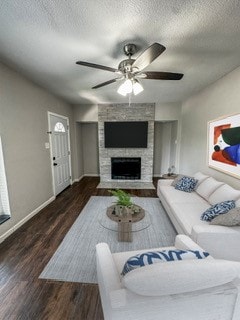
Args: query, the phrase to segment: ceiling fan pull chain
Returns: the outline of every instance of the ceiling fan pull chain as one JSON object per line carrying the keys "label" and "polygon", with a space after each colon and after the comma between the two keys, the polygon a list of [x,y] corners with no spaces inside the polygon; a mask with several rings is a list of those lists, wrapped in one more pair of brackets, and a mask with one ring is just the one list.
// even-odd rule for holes
{"label": "ceiling fan pull chain", "polygon": [[132,93],[133,92],[129,93],[128,97],[129,95],[129,108],[131,105],[131,101]]}

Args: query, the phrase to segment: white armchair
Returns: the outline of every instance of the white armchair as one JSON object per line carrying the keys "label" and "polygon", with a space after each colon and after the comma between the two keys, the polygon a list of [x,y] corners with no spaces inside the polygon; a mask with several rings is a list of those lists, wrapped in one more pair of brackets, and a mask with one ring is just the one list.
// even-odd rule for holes
{"label": "white armchair", "polygon": [[[127,252],[116,253],[112,254],[106,243],[99,243],[96,247],[98,281],[102,304],[105,320],[134,320],[138,319],[150,320],[155,319],[162,320],[211,320],[215,319],[222,320],[240,320],[240,263],[214,259],[210,256],[202,260],[188,260],[163,263],[158,263],[133,270],[123,277],[120,275],[124,264],[129,257],[148,250],[142,250]],[[149,250],[180,249],[202,250],[190,238],[184,235],[177,235],[174,247],[160,248],[154,248]]]}

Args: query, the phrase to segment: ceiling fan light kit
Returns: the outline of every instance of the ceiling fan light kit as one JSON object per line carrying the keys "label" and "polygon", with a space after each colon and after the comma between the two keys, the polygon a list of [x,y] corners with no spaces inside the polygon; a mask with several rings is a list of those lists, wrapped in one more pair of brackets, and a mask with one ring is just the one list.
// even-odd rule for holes
{"label": "ceiling fan light kit", "polygon": [[107,71],[112,72],[119,75],[119,77],[106,81],[91,88],[96,89],[110,84],[115,82],[119,80],[124,80],[124,84],[123,82],[118,89],[118,93],[124,96],[133,92],[135,96],[136,95],[143,91],[143,86],[139,83],[138,78],[142,79],[161,80],[180,80],[184,75],[180,73],[162,72],[153,71],[147,72],[142,72],[143,68],[144,69],[155,60],[158,56],[164,52],[166,48],[162,45],[158,43],[154,43],[150,46],[143,52],[140,55],[137,59],[132,59],[132,55],[136,52],[136,45],[132,44],[126,44],[124,47],[124,52],[128,58],[120,62],[117,69],[105,66],[87,62],[83,61],[77,61],[76,64],[84,66],[103,70]]}
{"label": "ceiling fan light kit", "polygon": [[120,85],[117,92],[122,95],[125,96],[128,94],[134,93],[134,95],[136,95],[143,91],[143,87],[142,86],[139,82],[138,80],[134,79],[133,80],[127,79],[124,83]]}
{"label": "ceiling fan light kit", "polygon": [[127,94],[132,92],[132,83],[130,79],[128,79],[124,81],[125,82],[121,84],[120,87],[119,87],[117,92],[120,94],[124,96],[128,95]]}
{"label": "ceiling fan light kit", "polygon": [[143,91],[144,90],[142,86],[136,78],[133,83],[133,91],[134,95],[136,95]]}

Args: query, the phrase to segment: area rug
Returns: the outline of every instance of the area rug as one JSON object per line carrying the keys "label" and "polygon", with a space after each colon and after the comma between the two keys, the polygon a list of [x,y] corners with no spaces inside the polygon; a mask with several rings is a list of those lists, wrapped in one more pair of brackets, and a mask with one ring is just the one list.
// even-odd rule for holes
{"label": "area rug", "polygon": [[149,212],[151,216],[152,223],[147,229],[133,233],[133,242],[117,242],[117,232],[105,229],[99,223],[98,217],[107,207],[111,205],[115,199],[114,197],[92,196],[54,254],[42,272],[39,278],[61,281],[88,283],[97,283],[96,270],[96,264],[95,247],[98,242],[107,242],[112,252],[118,252],[173,245],[176,234],[176,232],[162,206],[158,198],[134,197],[133,202],[139,205]]}

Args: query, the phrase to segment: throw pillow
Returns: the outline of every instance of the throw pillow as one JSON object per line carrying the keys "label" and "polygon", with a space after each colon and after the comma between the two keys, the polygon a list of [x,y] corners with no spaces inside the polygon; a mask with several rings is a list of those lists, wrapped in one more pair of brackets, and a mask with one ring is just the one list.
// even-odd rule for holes
{"label": "throw pillow", "polygon": [[230,199],[235,201],[240,198],[240,190],[237,190],[226,184],[224,184],[218,188],[209,196],[208,201],[211,205],[217,204],[217,203],[225,201]]}
{"label": "throw pillow", "polygon": [[180,174],[178,174],[178,175],[173,181],[171,184],[171,186],[174,186],[175,187],[177,183],[181,180],[184,175]]}
{"label": "throw pillow", "polygon": [[220,215],[214,218],[210,223],[210,224],[214,225],[231,226],[240,226],[240,207],[237,207],[230,210],[230,211],[225,214]]}
{"label": "throw pillow", "polygon": [[135,256],[130,257],[126,262],[124,265],[121,275],[123,275],[123,276],[129,272],[137,268],[153,264],[155,263],[166,262],[181,260],[194,259],[203,259],[210,255],[209,254],[209,253],[199,250],[186,250],[177,249],[173,250],[168,250],[148,252],[139,254]]}
{"label": "throw pillow", "polygon": [[195,178],[193,177],[181,174],[178,174],[176,178],[172,181],[171,186],[174,186],[175,187],[178,182],[184,177]]}
{"label": "throw pillow", "polygon": [[[209,196],[219,187],[224,184],[222,183],[224,182],[220,182],[211,177],[207,177],[198,187],[197,185],[196,191],[201,197],[208,201]],[[229,199],[231,199],[230,197]],[[224,201],[223,199],[222,201]]]}
{"label": "throw pillow", "polygon": [[208,176],[200,172],[196,172],[198,173],[195,173],[193,177],[198,180],[197,186],[198,186],[205,180],[210,176]]}
{"label": "throw pillow", "polygon": [[181,180],[176,183],[175,188],[175,189],[180,190],[186,192],[190,192],[194,191],[195,188],[197,184],[198,180],[195,179],[191,177],[190,177],[185,176],[181,178]]}
{"label": "throw pillow", "polygon": [[[163,299],[167,304],[170,300],[173,308],[181,299],[185,299],[185,305],[190,311],[189,299],[183,294],[188,292],[191,294],[187,297],[191,296],[196,298],[200,295],[199,290],[216,287],[230,282],[238,277],[239,271],[234,263],[231,261],[212,259],[207,258],[200,260],[187,260],[179,262],[179,261],[170,263],[154,264],[147,267],[140,268],[126,274],[122,279],[123,288],[126,288],[140,296],[147,296],[149,301],[154,297],[165,296]],[[169,317],[164,317],[160,309],[158,319],[165,319],[169,320]],[[194,319],[194,314],[192,311],[191,316],[181,317],[181,319]],[[205,293],[202,303],[202,307],[208,298],[207,293]],[[171,319],[180,319],[175,311],[175,316],[171,317]],[[172,296],[171,298],[166,296],[180,294],[179,298]],[[205,319],[214,319],[205,316]],[[144,319],[149,319],[146,315]],[[198,319],[203,319],[203,317],[198,317]]]}
{"label": "throw pillow", "polygon": [[229,201],[224,201],[220,203],[214,205],[205,211],[201,216],[201,220],[208,221],[210,221],[217,216],[221,214],[225,214],[232,209],[235,208],[235,201],[231,200],[227,200]]}

